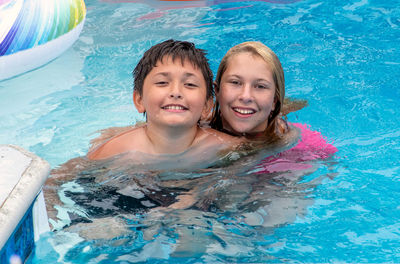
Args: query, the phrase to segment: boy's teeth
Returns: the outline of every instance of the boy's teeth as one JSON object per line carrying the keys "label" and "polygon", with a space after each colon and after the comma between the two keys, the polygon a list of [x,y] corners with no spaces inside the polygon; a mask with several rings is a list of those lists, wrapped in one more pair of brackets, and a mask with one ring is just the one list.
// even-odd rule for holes
{"label": "boy's teeth", "polygon": [[177,110],[182,110],[185,109],[181,106],[165,106],[164,109]]}
{"label": "boy's teeth", "polygon": [[254,110],[246,109],[234,108],[234,112],[235,111],[241,114],[253,114],[254,112]]}

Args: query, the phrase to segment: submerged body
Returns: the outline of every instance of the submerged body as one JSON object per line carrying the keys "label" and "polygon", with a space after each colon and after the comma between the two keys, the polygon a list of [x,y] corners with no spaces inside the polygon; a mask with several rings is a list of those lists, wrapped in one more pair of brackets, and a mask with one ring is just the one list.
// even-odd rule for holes
{"label": "submerged body", "polygon": [[[266,159],[260,162],[260,156],[240,156],[240,151],[226,152],[224,157],[214,157],[212,163],[192,165],[199,159],[210,157],[192,148],[183,154],[161,155],[146,154],[132,151],[105,160],[93,161],[83,158],[72,160],[51,172],[54,185],[46,184],[45,192],[52,188],[60,198],[51,215],[54,226],[69,232],[76,233],[87,240],[113,241],[140,234],[146,242],[146,248],[156,249],[160,243],[172,244],[164,240],[179,235],[168,254],[172,257],[182,257],[214,251],[223,252],[236,245],[243,249],[236,254],[246,254],[246,248],[251,248],[253,242],[258,240],[257,234],[266,234],[272,228],[292,222],[298,217],[306,214],[306,208],[314,202],[309,196],[316,184],[327,175],[322,175],[313,182],[302,182],[304,176],[311,173],[321,165],[321,160],[329,159],[334,153],[335,148],[324,140],[320,134],[311,132],[307,127],[295,124],[303,132],[300,142],[288,142],[284,151],[264,153]],[[232,227],[241,230],[240,234],[231,233]],[[94,231],[107,228],[107,234]],[[138,163],[130,162],[136,155]],[[179,169],[190,163],[187,168]],[[66,176],[70,179],[62,180]],[[244,241],[249,241],[245,246]]]}

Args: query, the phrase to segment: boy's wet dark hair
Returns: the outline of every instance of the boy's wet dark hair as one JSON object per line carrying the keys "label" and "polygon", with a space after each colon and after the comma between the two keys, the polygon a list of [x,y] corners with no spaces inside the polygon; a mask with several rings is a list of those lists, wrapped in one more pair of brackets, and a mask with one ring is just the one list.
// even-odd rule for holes
{"label": "boy's wet dark hair", "polygon": [[192,63],[194,67],[200,69],[206,82],[207,88],[206,98],[208,99],[213,96],[213,75],[210,69],[207,58],[205,57],[206,53],[204,50],[195,47],[194,43],[170,39],[155,45],[145,52],[143,56],[133,71],[134,83],[134,88],[141,96],[143,93],[143,86],[145,78],[156,65],[158,61],[162,61],[167,56],[171,56],[173,61],[179,59],[183,63],[185,59]]}

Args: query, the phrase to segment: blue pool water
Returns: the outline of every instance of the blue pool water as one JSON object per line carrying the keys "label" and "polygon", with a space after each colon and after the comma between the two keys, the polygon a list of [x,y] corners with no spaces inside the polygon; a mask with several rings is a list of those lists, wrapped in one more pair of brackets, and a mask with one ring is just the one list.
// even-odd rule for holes
{"label": "blue pool water", "polygon": [[[265,229],[242,224],[230,214],[218,213],[211,216],[203,212],[189,210],[171,213],[161,221],[156,215],[148,218],[146,223],[141,214],[125,219],[132,232],[117,238],[85,241],[75,235],[59,232],[45,236],[36,244],[36,253],[31,259],[31,263],[108,263],[112,262],[129,263],[149,260],[153,263],[302,262],[400,262],[400,130],[400,112],[398,104],[400,100],[400,6],[396,0],[382,1],[371,0],[349,1],[187,1],[174,8],[156,1],[102,1],[88,0],[86,22],[79,40],[59,58],[40,69],[0,83],[0,144],[17,144],[48,160],[53,168],[75,157],[85,155],[95,131],[112,126],[125,126],[142,119],[132,104],[132,70],[144,52],[152,45],[169,38],[192,41],[201,48],[207,50],[212,69],[215,74],[220,59],[231,46],[247,40],[258,40],[272,48],[280,58],[285,71],[287,96],[307,100],[310,106],[289,115],[289,121],[309,124],[313,130],[319,131],[339,149],[332,159],[316,162],[315,169],[297,181],[274,179],[267,183],[280,188],[265,188],[272,193],[268,201],[279,209],[271,210],[271,217],[276,223]],[[195,246],[173,251],[184,233]],[[146,229],[157,228],[153,240],[146,240]]]}

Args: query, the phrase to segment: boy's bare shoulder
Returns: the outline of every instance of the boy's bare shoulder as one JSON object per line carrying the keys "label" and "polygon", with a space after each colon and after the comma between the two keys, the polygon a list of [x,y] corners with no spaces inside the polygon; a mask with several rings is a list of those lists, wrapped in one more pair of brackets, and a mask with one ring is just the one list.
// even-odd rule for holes
{"label": "boy's bare shoulder", "polygon": [[133,127],[118,134],[96,148],[90,151],[87,155],[88,158],[92,160],[97,160],[104,159],[126,152],[134,150],[139,150],[143,147],[141,146],[145,140],[144,133],[144,129],[142,125],[138,127]]}
{"label": "boy's bare shoulder", "polygon": [[208,127],[203,127],[202,129],[201,127],[202,134],[201,139],[211,143],[216,144],[225,145],[229,147],[235,147],[246,141],[247,140],[243,137],[235,137]]}

